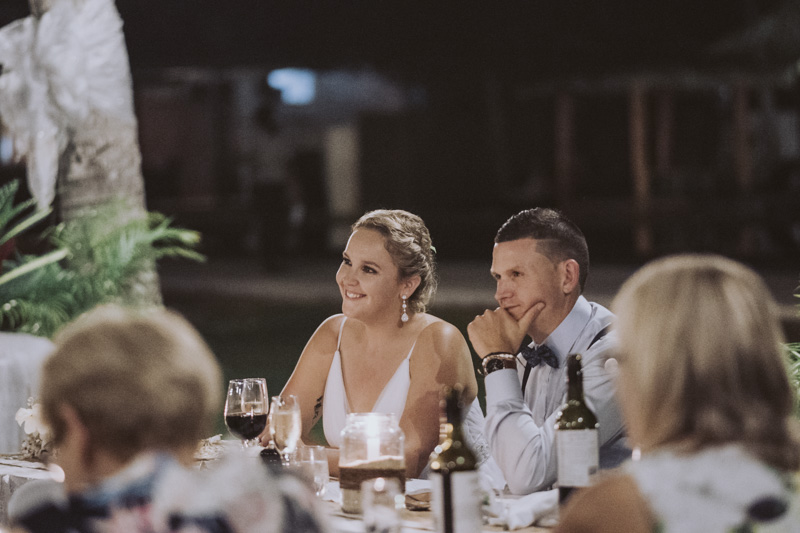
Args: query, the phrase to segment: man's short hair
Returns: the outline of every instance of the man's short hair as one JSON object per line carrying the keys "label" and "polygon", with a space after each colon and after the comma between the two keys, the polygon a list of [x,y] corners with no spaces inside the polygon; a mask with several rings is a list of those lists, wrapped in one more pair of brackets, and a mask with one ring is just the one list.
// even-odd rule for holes
{"label": "man's short hair", "polygon": [[63,406],[72,407],[86,428],[94,445],[112,453],[121,460],[127,460],[148,448],[173,452],[194,445],[210,431],[213,417],[221,407],[221,373],[213,354],[195,329],[177,313],[161,310],[138,313],[113,306],[103,306],[89,313],[64,329],[55,339],[56,349],[44,364],[41,387],[41,398],[44,415],[51,427],[56,445],[64,438],[65,426],[59,410]]}
{"label": "man's short hair", "polygon": [[558,210],[549,208],[535,208],[522,211],[508,219],[500,228],[495,237],[495,243],[499,243],[528,238],[537,240],[537,251],[555,263],[571,259],[575,260],[579,266],[579,286],[582,293],[589,273],[589,254],[587,242],[581,230],[570,220]]}

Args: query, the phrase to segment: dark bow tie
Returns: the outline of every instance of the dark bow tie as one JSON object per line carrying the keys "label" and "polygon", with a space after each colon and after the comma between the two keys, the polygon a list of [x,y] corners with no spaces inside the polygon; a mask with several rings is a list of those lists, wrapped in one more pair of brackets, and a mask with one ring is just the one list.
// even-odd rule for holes
{"label": "dark bow tie", "polygon": [[553,368],[559,368],[559,361],[556,355],[547,345],[543,344],[533,348],[529,347],[527,343],[521,347],[520,353],[525,359],[530,367],[535,367],[543,362]]}

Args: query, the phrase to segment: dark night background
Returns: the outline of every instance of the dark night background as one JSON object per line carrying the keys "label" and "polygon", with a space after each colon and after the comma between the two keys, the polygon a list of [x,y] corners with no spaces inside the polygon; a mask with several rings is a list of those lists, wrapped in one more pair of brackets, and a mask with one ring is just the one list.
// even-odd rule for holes
{"label": "dark night background", "polygon": [[[484,71],[495,71],[510,81],[534,80],[553,75],[598,73],[612,69],[673,64],[703,64],[703,48],[749,25],[781,3],[777,0],[639,0],[580,1],[430,2],[351,0],[338,2],[310,1],[118,0],[116,4],[124,22],[132,69],[174,66],[230,67],[240,65],[301,65],[314,68],[358,67],[367,64],[413,79],[472,76]],[[29,15],[27,0],[4,0],[0,9],[0,24]]]}
{"label": "dark night background", "polygon": [[[340,307],[333,276],[347,227],[364,211],[378,207],[401,208],[420,214],[429,226],[445,274],[434,313],[463,328],[484,307],[493,305],[487,257],[496,228],[511,214],[534,205],[558,206],[586,232],[596,269],[590,297],[606,304],[620,282],[639,264],[654,256],[689,250],[720,252],[769,270],[781,269],[779,284],[770,284],[784,308],[791,339],[800,339],[800,326],[793,316],[800,249],[800,2],[793,0],[604,0],[461,2],[354,0],[118,0],[132,71],[148,205],[203,233],[209,265],[169,266],[161,273],[166,303],[184,313],[209,341],[229,376],[267,375],[271,393],[278,393],[315,325]],[[368,93],[375,85],[391,96],[375,101],[338,97],[306,110],[277,103],[265,82],[268,72],[285,67],[313,69],[326,84]],[[307,221],[293,240],[287,238],[286,205],[256,178],[260,156],[284,138],[292,140],[291,171],[299,175]],[[357,140],[357,186],[350,206],[334,210],[337,182],[325,173],[328,135],[344,123]],[[638,169],[633,139],[635,94],[642,84],[646,87],[639,123],[646,133]],[[0,26],[30,14],[27,0],[0,0]],[[644,208],[636,202],[636,175],[647,169],[651,198]],[[0,167],[3,180],[21,176],[23,165]],[[565,162],[559,160],[559,132],[570,139]],[[735,144],[737,115],[748,140]],[[636,240],[638,229],[650,231],[650,247]],[[743,182],[739,176],[745,166],[753,179]],[[743,145],[753,160],[741,162]]]}
{"label": "dark night background", "polygon": [[[800,238],[796,209],[800,185],[795,154],[754,169],[756,185],[745,191],[737,186],[726,136],[730,128],[730,79],[746,80],[753,116],[760,114],[764,95],[785,115],[798,116],[797,76],[787,82],[780,76],[800,58],[800,30],[779,23],[800,12],[794,1],[767,0],[571,1],[448,2],[444,3],[356,0],[338,2],[302,1],[118,0],[133,74],[149,206],[203,231],[210,251],[230,252],[231,235],[245,235],[253,223],[236,214],[256,212],[263,202],[257,190],[241,183],[242,150],[231,147],[231,113],[236,104],[229,73],[243,69],[267,72],[284,67],[300,67],[322,72],[370,71],[417,100],[399,111],[357,111],[349,120],[359,135],[359,205],[344,214],[325,212],[326,185],[319,147],[298,156],[306,175],[306,206],[320,213],[305,250],[325,248],[323,232],[334,225],[347,225],[362,211],[377,207],[401,207],[421,214],[443,245],[441,258],[481,257],[497,226],[511,213],[534,204],[560,207],[583,226],[599,260],[636,262],[654,255],[683,250],[710,250],[755,260],[793,262],[799,254]],[[631,204],[633,185],[629,116],[631,88],[643,75],[657,80],[648,94],[649,129],[655,129],[659,94],[674,91],[672,167],[652,174],[651,187],[656,198],[644,216],[652,227],[654,247],[638,249],[631,229],[642,217]],[[561,195],[554,134],[557,98],[565,93],[574,99],[568,192]],[[197,136],[204,126],[207,138],[188,141],[154,163],[153,149],[165,146],[165,130],[174,129],[173,136]],[[0,6],[0,26],[30,13],[26,0],[4,0]],[[165,103],[150,93],[180,84],[182,93]],[[262,229],[251,249],[272,244]],[[747,32],[761,27],[760,34],[748,40]],[[198,153],[214,154],[201,162]],[[300,121],[320,120],[309,114]],[[795,146],[798,127],[792,126]]]}

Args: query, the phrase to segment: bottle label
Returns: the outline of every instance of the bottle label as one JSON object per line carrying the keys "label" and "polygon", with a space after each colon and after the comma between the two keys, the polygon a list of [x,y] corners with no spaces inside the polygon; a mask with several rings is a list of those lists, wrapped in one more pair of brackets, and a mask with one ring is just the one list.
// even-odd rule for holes
{"label": "bottle label", "polygon": [[447,473],[431,472],[429,476],[431,483],[431,509],[433,513],[435,525],[435,531],[439,533],[479,533],[482,529],[482,495],[478,472],[474,471],[459,471]]}
{"label": "bottle label", "polygon": [[597,472],[599,463],[598,437],[596,428],[585,430],[560,430],[556,432],[558,475],[558,483],[560,487],[585,487],[590,485],[592,476]]}

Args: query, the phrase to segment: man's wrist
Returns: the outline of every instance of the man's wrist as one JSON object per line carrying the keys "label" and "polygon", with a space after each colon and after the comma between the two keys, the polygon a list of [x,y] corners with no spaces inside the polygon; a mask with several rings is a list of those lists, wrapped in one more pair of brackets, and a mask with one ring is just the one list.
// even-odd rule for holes
{"label": "man's wrist", "polygon": [[517,361],[515,355],[507,352],[492,352],[483,357],[482,364],[482,375],[485,376],[495,371],[505,369],[515,369]]}

